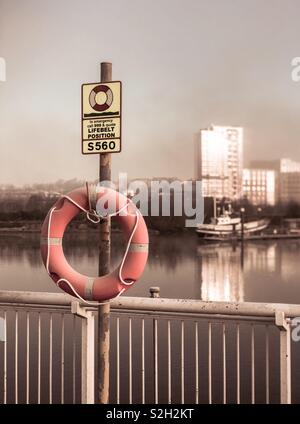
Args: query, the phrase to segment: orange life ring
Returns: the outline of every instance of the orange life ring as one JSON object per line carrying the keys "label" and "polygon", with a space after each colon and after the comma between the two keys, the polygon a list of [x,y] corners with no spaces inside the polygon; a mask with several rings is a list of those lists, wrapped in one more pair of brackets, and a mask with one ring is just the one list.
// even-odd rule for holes
{"label": "orange life ring", "polygon": [[126,290],[141,277],[147,261],[149,240],[147,228],[143,216],[130,199],[114,190],[102,187],[96,195],[96,200],[99,201],[103,195],[110,205],[114,205],[115,210],[109,212],[109,215],[115,215],[128,242],[125,254],[120,265],[112,273],[99,277],[88,277],[74,270],[67,261],[63,252],[62,241],[65,230],[70,221],[82,210],[88,214],[90,207],[89,197],[86,188],[82,187],[73,191],[59,199],[48,213],[42,226],[41,237],[41,253],[44,265],[53,281],[66,292],[88,301],[90,300],[97,301],[107,300],[117,296]]}

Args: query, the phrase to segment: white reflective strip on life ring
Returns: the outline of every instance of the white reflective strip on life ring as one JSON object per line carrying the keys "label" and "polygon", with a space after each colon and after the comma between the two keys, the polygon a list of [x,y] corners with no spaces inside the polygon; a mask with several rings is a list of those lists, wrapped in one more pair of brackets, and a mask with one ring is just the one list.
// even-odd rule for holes
{"label": "white reflective strip on life ring", "polygon": [[85,287],[85,298],[88,300],[93,300],[93,292],[94,278],[88,278]]}
{"label": "white reflective strip on life ring", "polygon": [[148,252],[148,246],[150,245],[146,244],[136,243],[131,243],[128,251],[131,252]]}
{"label": "white reflective strip on life ring", "polygon": [[41,245],[59,246],[63,245],[62,244],[62,238],[58,237],[42,237],[41,240]]}

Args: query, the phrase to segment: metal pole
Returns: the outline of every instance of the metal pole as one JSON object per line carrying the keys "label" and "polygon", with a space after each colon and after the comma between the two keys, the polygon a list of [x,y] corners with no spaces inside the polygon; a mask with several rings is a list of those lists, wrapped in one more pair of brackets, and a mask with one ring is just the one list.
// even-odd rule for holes
{"label": "metal pole", "polygon": [[214,197],[213,200],[213,208],[214,220],[216,220],[217,214],[217,206],[216,197]]}
{"label": "metal pole", "polygon": [[243,208],[242,207],[240,211],[241,223],[241,268],[243,272],[244,266],[244,215],[245,209]]}
{"label": "metal pole", "polygon": [[[110,304],[108,302],[99,306],[98,313],[98,347],[99,351],[98,356],[98,401],[102,404],[107,404],[109,399],[109,352],[110,332],[109,328],[110,324]],[[99,276],[102,276],[110,272],[110,219],[109,217],[100,221],[99,262]],[[101,153],[99,161],[99,179],[100,183],[111,180],[111,154],[107,153]],[[101,74],[100,76],[101,82],[108,82],[112,80],[112,64],[107,62],[101,62]]]}
{"label": "metal pole", "polygon": [[244,208],[241,208],[240,213],[241,211],[241,240],[243,244],[244,241],[244,212],[245,212]]}

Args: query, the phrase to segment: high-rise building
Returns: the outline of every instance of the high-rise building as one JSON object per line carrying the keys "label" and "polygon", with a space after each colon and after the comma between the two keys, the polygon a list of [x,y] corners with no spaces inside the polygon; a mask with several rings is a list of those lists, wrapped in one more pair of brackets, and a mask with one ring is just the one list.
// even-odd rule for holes
{"label": "high-rise building", "polygon": [[277,199],[276,182],[277,173],[275,170],[261,169],[253,169],[249,168],[243,170],[243,196],[247,198],[252,204],[257,205],[274,205]]}
{"label": "high-rise building", "polygon": [[195,176],[197,180],[202,180],[202,189],[204,197],[228,198],[232,200],[240,198],[242,194],[242,180],[243,158],[243,128],[239,127],[219,126],[210,126],[210,128],[201,130],[196,136],[195,141],[195,164],[196,174]]}

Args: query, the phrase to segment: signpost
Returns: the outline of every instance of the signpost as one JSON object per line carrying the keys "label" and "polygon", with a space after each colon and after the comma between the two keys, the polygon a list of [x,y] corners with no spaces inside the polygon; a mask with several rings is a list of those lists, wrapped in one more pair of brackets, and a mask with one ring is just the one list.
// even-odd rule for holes
{"label": "signpost", "polygon": [[[110,333],[110,303],[107,302],[99,306],[98,311],[98,338],[99,342],[98,363],[98,395],[99,403],[103,404],[107,404],[109,400],[109,355]],[[110,216],[100,222],[99,264],[99,276],[100,276],[110,273],[110,249],[111,245],[110,224]],[[99,181],[111,181],[111,157],[110,153],[100,153],[99,168]],[[101,75],[100,73],[101,82],[109,82],[112,78],[112,63],[103,62],[101,65]]]}
{"label": "signpost", "polygon": [[82,154],[116,153],[121,151],[121,88],[122,86],[119,80],[114,82],[96,83],[82,84]]}
{"label": "signpost", "polygon": [[[100,83],[82,84],[82,154],[99,154],[99,182],[111,180],[111,153],[121,152],[121,81],[116,81],[112,82],[112,64],[104,61],[101,65]],[[99,305],[98,311],[98,362],[97,366],[98,374],[97,395],[99,403],[103,404],[107,404],[109,399],[109,370],[110,304],[109,301]],[[101,220],[100,225],[99,256],[99,276],[105,275],[110,272],[110,216]]]}

